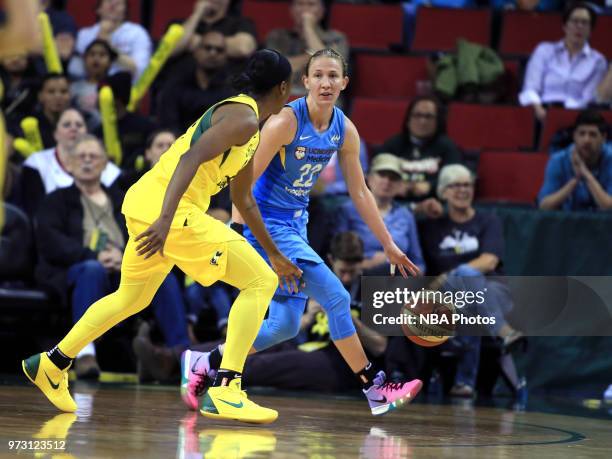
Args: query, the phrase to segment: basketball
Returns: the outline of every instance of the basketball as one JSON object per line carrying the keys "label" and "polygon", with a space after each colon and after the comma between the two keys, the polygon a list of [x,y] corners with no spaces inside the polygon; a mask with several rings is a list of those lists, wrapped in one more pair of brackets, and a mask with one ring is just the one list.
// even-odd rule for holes
{"label": "basketball", "polygon": [[405,320],[402,324],[402,329],[407,338],[419,346],[428,347],[432,347],[440,345],[447,341],[450,336],[454,334],[453,314],[455,309],[452,303],[442,301],[440,292],[426,291],[425,301],[420,301],[415,304],[405,304],[402,310]]}

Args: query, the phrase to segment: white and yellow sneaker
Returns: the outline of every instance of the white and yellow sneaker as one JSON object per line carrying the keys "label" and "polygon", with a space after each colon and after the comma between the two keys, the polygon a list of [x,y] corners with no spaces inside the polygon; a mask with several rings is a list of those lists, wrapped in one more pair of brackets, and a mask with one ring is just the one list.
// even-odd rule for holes
{"label": "white and yellow sneaker", "polygon": [[59,369],[51,362],[45,352],[31,356],[27,359],[22,361],[22,367],[25,374],[31,382],[37,386],[49,400],[50,402],[60,410],[66,412],[75,412],[77,409],[77,405],[68,391],[68,369],[63,371]]}
{"label": "white and yellow sneaker", "polygon": [[241,390],[241,378],[235,378],[226,386],[210,387],[204,397],[200,411],[203,416],[214,419],[222,419],[237,420],[242,422],[264,424],[270,423],[276,420],[278,416],[278,412],[268,408],[262,407],[251,401],[247,397],[246,392]]}

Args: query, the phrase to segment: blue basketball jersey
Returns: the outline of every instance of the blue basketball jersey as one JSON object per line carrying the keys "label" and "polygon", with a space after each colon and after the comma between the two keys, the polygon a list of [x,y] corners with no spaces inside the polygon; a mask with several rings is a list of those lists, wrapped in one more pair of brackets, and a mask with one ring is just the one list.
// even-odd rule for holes
{"label": "blue basketball jersey", "polygon": [[288,104],[292,109],[297,119],[297,129],[293,141],[278,152],[260,178],[256,182],[253,193],[263,216],[274,214],[280,211],[293,211],[296,216],[305,211],[308,205],[310,191],[316,182],[321,171],[325,168],[333,154],[341,149],[344,141],[345,129],[345,116],[341,109],[334,107],[332,118],[328,129],[321,133],[316,131],[310,120],[305,96]]}

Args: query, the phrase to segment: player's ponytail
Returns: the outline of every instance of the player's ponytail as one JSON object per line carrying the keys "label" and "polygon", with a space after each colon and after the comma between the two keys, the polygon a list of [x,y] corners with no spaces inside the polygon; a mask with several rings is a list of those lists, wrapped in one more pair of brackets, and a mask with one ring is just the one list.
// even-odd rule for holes
{"label": "player's ponytail", "polygon": [[244,93],[256,95],[263,95],[282,82],[289,80],[291,73],[291,66],[288,60],[282,55],[276,51],[271,49],[263,49],[254,53],[248,62],[244,71],[235,77],[233,83],[234,88],[239,91]]}

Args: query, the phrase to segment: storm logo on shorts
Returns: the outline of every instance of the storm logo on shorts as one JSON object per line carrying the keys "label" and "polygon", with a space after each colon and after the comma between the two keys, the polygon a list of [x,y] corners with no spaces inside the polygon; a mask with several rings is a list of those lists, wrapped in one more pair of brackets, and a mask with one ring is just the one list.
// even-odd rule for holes
{"label": "storm logo on shorts", "polygon": [[298,146],[300,147],[297,147],[294,153],[296,159],[298,160],[302,160],[306,155],[306,148],[304,147]]}

